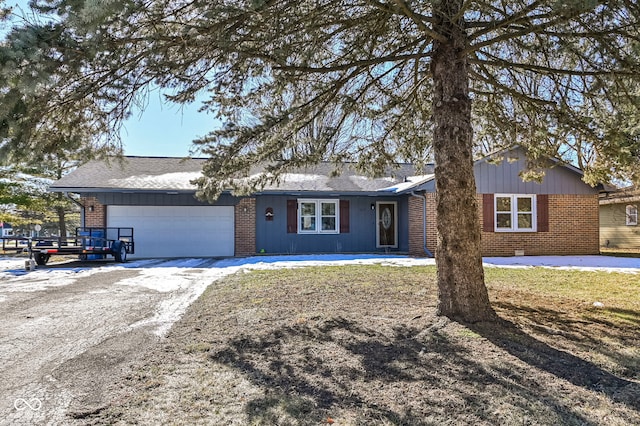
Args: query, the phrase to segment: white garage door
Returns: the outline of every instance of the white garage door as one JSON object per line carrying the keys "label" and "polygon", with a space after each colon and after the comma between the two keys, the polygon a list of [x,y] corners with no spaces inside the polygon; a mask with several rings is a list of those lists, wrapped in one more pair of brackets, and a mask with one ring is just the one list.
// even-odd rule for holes
{"label": "white garage door", "polygon": [[230,206],[117,206],[109,205],[107,209],[107,227],[134,227],[135,255],[130,256],[138,258],[165,257],[207,257],[234,256],[234,208]]}

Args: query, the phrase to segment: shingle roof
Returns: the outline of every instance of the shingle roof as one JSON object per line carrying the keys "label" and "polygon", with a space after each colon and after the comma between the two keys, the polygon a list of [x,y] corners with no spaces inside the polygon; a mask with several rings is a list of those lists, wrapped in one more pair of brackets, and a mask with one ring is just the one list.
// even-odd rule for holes
{"label": "shingle roof", "polygon": [[[197,187],[189,182],[200,176],[205,159],[189,159],[162,157],[125,157],[120,161],[114,158],[109,161],[93,161],[81,166],[70,174],[55,182],[50,187],[51,191],[84,192],[154,191],[176,191],[193,192]],[[358,173],[351,165],[345,163],[337,177],[332,174],[336,167],[330,163],[322,163],[297,170],[283,175],[279,184],[266,187],[262,192],[293,192],[300,191],[353,193],[387,191],[392,192],[401,192],[432,175],[415,176],[415,169],[412,165],[404,164],[380,178],[371,178]],[[260,173],[260,169],[256,168],[252,173]]]}
{"label": "shingle roof", "polygon": [[612,204],[635,203],[640,201],[640,189],[636,186],[630,186],[611,191],[601,195],[599,202],[602,205],[608,204]]}
{"label": "shingle roof", "polygon": [[72,192],[76,190],[96,190],[100,191],[119,190],[195,190],[194,186],[189,183],[190,180],[197,178],[200,174],[204,160],[157,157],[125,157],[120,160],[114,158],[107,161],[94,160],[83,165],[54,183],[50,186],[50,190],[67,190]]}

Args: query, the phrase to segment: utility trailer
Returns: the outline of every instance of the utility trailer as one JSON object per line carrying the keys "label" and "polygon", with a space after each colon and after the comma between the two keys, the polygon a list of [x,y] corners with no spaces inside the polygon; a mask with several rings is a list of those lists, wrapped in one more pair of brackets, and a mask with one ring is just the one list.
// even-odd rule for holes
{"label": "utility trailer", "polygon": [[0,254],[16,253],[16,254],[28,251],[28,247],[30,239],[25,237],[6,236],[8,237],[0,237],[2,244],[2,248]]}
{"label": "utility trailer", "polygon": [[[41,237],[29,238],[26,249],[37,265],[45,265],[52,255],[76,255],[83,260],[104,258],[108,255],[112,255],[117,262],[126,262],[128,255],[135,253],[134,235],[133,228],[121,227],[78,227],[75,231],[75,237]],[[13,238],[17,249],[19,244],[17,240],[25,240],[21,238]]]}

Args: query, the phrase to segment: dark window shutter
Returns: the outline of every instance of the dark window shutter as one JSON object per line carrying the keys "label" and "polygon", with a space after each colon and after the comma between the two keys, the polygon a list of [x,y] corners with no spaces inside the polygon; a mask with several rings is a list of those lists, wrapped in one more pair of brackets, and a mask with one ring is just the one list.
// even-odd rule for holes
{"label": "dark window shutter", "polygon": [[297,233],[297,200],[287,200],[287,233]]}
{"label": "dark window shutter", "polygon": [[483,209],[483,232],[494,232],[494,194],[483,194],[483,199],[482,203]]}
{"label": "dark window shutter", "polygon": [[540,194],[536,196],[537,200],[537,232],[549,232],[549,203],[547,194]]}
{"label": "dark window shutter", "polygon": [[349,200],[340,200],[340,233],[350,233],[349,210]]}

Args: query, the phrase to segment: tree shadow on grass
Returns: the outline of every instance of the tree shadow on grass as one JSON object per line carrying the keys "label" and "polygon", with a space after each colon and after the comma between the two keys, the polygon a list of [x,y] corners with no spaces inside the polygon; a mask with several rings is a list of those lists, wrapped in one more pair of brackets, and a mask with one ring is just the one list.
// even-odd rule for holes
{"label": "tree shadow on grass", "polygon": [[[640,317],[638,311],[609,308],[602,310],[623,319],[623,322],[611,321],[597,309],[583,311],[578,315],[547,308],[535,308],[503,302],[495,302],[494,306],[508,318],[512,318],[516,323],[532,329],[549,339],[554,339],[554,345],[562,350],[562,346],[569,347],[573,353],[588,353],[592,356],[596,355],[601,360],[606,359],[609,364],[616,366],[614,371],[627,379],[638,378],[640,362],[636,351],[624,350],[628,348],[636,348],[640,341],[640,334],[633,321]],[[516,327],[514,324],[508,323],[508,328],[501,327],[498,334],[502,333]]]}
{"label": "tree shadow on grass", "polygon": [[635,310],[616,308],[612,307],[608,307],[604,309],[609,312],[615,316],[631,323],[637,326],[640,326],[640,312]]}
{"label": "tree shadow on grass", "polygon": [[625,405],[636,412],[640,411],[640,384],[618,377],[599,367],[568,352],[556,349],[524,332],[512,322],[500,318],[497,323],[481,323],[469,325],[470,329],[476,332],[498,347],[533,367],[545,371],[578,387],[604,394],[612,400]]}
{"label": "tree shadow on grass", "polygon": [[[460,340],[437,323],[414,327],[403,325],[387,328],[384,332],[342,317],[277,328],[262,334],[256,332],[220,343],[210,351],[210,359],[238,370],[253,383],[265,391],[264,396],[247,401],[246,412],[252,424],[289,424],[295,418],[295,424],[319,424],[348,413],[350,424],[385,424],[412,425],[465,423],[470,424],[521,424],[528,419],[542,419],[541,423],[576,424],[590,425],[598,423],[574,410],[571,404],[556,395],[546,394],[543,385],[532,384],[526,370],[501,362],[501,351],[489,355],[489,361],[478,356],[477,347],[468,347],[464,342],[475,339],[475,344],[495,349],[478,336]],[[501,348],[532,365],[553,373],[561,377],[570,376],[575,383],[586,387],[598,384],[611,391],[636,384],[616,378],[570,355],[558,352],[504,323],[492,331],[482,325],[472,328]],[[568,375],[572,364],[578,365],[593,381]]]}

